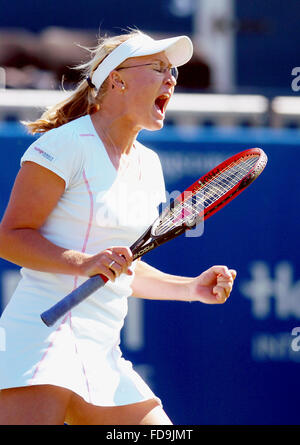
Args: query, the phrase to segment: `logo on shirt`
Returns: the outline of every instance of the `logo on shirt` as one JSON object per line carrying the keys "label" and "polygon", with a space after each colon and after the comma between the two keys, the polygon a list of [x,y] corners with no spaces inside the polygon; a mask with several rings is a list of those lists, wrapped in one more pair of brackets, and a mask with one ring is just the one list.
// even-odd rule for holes
{"label": "logo on shirt", "polygon": [[36,146],[34,146],[34,150],[36,151],[44,157],[50,161],[53,161],[54,160],[54,156],[51,155],[40,148]]}

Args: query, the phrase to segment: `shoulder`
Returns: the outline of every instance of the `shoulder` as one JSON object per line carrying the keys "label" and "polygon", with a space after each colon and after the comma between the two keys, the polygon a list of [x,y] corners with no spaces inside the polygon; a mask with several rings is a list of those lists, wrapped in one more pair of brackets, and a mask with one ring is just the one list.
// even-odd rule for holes
{"label": "shoulder", "polygon": [[45,144],[55,142],[60,145],[71,139],[74,141],[77,139],[79,140],[78,136],[84,129],[85,124],[88,117],[84,116],[79,118],[55,128],[48,131],[40,136],[36,141],[40,144]]}
{"label": "shoulder", "polygon": [[29,147],[23,156],[33,155],[46,158],[50,161],[59,160],[65,158],[71,162],[76,159],[82,158],[84,155],[84,147],[82,143],[82,138],[79,136],[85,131],[84,129],[87,119],[87,115],[48,131],[36,139],[34,141]]}
{"label": "shoulder", "polygon": [[136,147],[139,152],[141,157],[146,160],[155,162],[160,164],[160,160],[158,154],[152,149],[148,147],[147,147],[138,141],[136,141],[135,144]]}
{"label": "shoulder", "polygon": [[84,129],[85,116],[47,132],[34,141],[24,153],[20,161],[22,166],[24,161],[32,161],[40,165],[49,169],[60,176],[65,180],[67,186],[80,172],[84,166],[85,158],[85,149],[79,136]]}
{"label": "shoulder", "polygon": [[136,147],[138,150],[142,165],[145,166],[147,171],[151,172],[152,177],[156,177],[156,181],[158,177],[163,178],[163,169],[160,158],[159,157],[157,153],[152,149],[148,147],[147,147],[139,142],[137,142]]}
{"label": "shoulder", "polygon": [[141,156],[141,160],[143,165],[143,176],[150,189],[152,194],[155,198],[154,203],[156,207],[162,202],[166,202],[165,188],[165,184],[163,170],[158,154],[152,149],[145,146],[139,142],[136,145],[136,146]]}

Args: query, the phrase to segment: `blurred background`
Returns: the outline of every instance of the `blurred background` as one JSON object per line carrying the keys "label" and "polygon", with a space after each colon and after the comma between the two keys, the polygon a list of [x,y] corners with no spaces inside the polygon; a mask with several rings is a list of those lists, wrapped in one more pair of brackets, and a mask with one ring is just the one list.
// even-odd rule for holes
{"label": "blurred background", "polygon": [[[224,306],[209,306],[193,303],[130,300],[129,313],[122,333],[123,351],[161,399],[165,409],[176,425],[298,424],[300,344],[300,290],[299,225],[300,183],[297,164],[300,160],[300,5],[298,0],[251,0],[158,0],[104,1],[88,0],[40,2],[36,0],[0,0],[0,216],[4,212],[22,154],[33,140],[18,122],[37,118],[46,106],[57,102],[74,87],[78,78],[72,67],[89,57],[84,47],[95,46],[98,34],[118,34],[129,27],[138,28],[157,38],[186,34],[193,40],[195,51],[192,61],[179,69],[178,87],[168,110],[164,128],[157,132],[141,132],[140,141],[158,152],[162,162],[168,192],[181,191],[198,177],[232,154],[253,147],[260,147],[268,154],[269,162],[262,176],[237,199],[206,223],[203,235],[179,238],[148,255],[146,261],[166,272],[184,275],[195,275],[214,264],[225,264],[237,270],[238,274],[232,296]],[[19,268],[0,259],[0,311],[4,309],[19,279]],[[0,339],[0,351],[4,346],[3,334]]]}

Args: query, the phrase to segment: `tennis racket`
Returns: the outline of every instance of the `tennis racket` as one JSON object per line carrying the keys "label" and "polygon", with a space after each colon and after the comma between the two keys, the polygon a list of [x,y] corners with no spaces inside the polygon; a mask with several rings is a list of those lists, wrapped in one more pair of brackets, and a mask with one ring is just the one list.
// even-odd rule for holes
{"label": "tennis racket", "polygon": [[[134,260],[166,242],[182,234],[208,218],[225,206],[237,196],[259,176],[267,164],[267,155],[259,148],[253,148],[241,152],[229,158],[203,176],[175,199],[170,206],[165,208],[159,216],[140,238],[130,247]],[[60,318],[106,283],[108,278],[100,274],[91,277],[52,307],[40,315],[46,326],[51,326]]]}

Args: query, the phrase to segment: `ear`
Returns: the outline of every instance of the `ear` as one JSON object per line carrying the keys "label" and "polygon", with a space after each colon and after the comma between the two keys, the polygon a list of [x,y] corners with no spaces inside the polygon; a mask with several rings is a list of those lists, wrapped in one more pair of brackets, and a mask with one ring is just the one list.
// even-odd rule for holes
{"label": "ear", "polygon": [[125,88],[125,84],[122,78],[122,77],[118,71],[114,70],[109,75],[109,77],[112,90],[113,89],[115,88],[121,91],[124,91]]}

